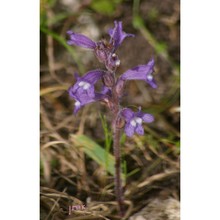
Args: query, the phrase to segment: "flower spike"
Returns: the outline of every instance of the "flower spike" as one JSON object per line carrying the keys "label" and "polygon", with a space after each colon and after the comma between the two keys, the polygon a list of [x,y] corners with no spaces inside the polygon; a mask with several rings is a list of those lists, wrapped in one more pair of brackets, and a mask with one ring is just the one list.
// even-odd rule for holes
{"label": "flower spike", "polygon": [[[142,122],[150,123],[154,121],[154,117],[150,114],[142,112],[140,106],[137,112],[132,111],[130,108],[122,108],[120,104],[124,94],[125,84],[127,80],[143,80],[148,83],[151,87],[156,88],[157,86],[153,77],[154,59],[151,59],[146,65],[140,65],[126,71],[119,77],[117,77],[116,72],[121,63],[116,51],[126,37],[133,37],[135,35],[124,32],[123,30],[121,21],[114,21],[114,28],[107,30],[110,37],[110,41],[103,40],[96,42],[81,34],[75,33],[71,30],[67,32],[70,39],[66,42],[70,45],[74,45],[90,49],[92,50],[99,61],[105,65],[105,70],[93,70],[88,72],[82,77],[75,73],[76,83],[68,89],[70,97],[76,100],[75,101],[74,115],[85,105],[98,101],[104,103],[112,113],[113,149],[116,163],[115,166],[115,193],[118,203],[120,216],[123,217],[125,213],[125,207],[121,177],[121,165],[120,142],[120,130],[124,127],[125,134],[129,137],[133,136],[136,133],[140,135],[144,135],[144,129],[142,126]],[[95,85],[99,79],[103,83],[102,87],[97,93]]]}

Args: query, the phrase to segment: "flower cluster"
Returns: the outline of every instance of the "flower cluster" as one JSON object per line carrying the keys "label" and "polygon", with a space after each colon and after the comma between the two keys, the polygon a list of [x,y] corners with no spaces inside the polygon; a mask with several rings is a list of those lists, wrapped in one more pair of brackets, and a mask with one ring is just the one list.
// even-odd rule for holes
{"label": "flower cluster", "polygon": [[[114,21],[114,28],[109,29],[108,33],[111,39],[108,42],[104,40],[96,42],[81,34],[73,32],[72,30],[68,30],[69,40],[66,42],[70,45],[74,45],[93,50],[94,53],[98,60],[106,66],[106,70],[97,69],[87,72],[82,78],[75,73],[76,83],[68,89],[70,97],[76,100],[75,101],[74,115],[78,112],[81,107],[87,104],[98,101],[102,101],[106,103],[110,109],[119,119],[124,121],[123,125],[127,136],[131,137],[135,132],[140,135],[145,134],[142,126],[142,122],[151,123],[155,118],[150,114],[142,112],[140,106],[137,112],[133,112],[130,108],[120,108],[120,98],[122,97],[126,81],[133,80],[143,80],[153,88],[158,88],[153,77],[154,67],[154,59],[152,59],[146,64],[137,66],[124,72],[120,77],[116,78],[115,73],[120,64],[120,60],[116,52],[118,48],[127,37],[134,37],[134,34],[125,33],[122,29],[122,22]],[[96,91],[95,84],[99,81],[103,81],[103,87],[100,92]]]}

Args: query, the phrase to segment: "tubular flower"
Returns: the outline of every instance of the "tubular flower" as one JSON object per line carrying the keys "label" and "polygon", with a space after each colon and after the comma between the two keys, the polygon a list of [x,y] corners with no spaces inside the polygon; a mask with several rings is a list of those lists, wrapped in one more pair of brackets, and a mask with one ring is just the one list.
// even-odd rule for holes
{"label": "tubular flower", "polygon": [[140,107],[138,112],[134,112],[130,109],[128,108],[124,108],[121,112],[121,114],[124,118],[126,123],[125,126],[125,132],[128,137],[132,137],[135,132],[140,135],[142,135],[144,134],[144,130],[142,126],[142,124],[143,122],[150,123],[154,121],[154,117],[150,114],[142,112]]}
{"label": "tubular flower", "polygon": [[75,95],[76,93],[79,94],[85,93],[89,97],[93,98],[95,95],[95,90],[94,86],[97,81],[102,77],[105,72],[106,71],[100,70],[93,70],[88,72],[84,75],[85,76],[79,77],[76,73],[75,76],[77,80],[77,81],[69,90],[69,94]]}
{"label": "tubular flower", "polygon": [[126,37],[132,37],[136,36],[134,34],[130,34],[126,33],[122,30],[122,23],[120,20],[119,22],[115,21],[114,22],[115,27],[111,29],[110,28],[108,32],[111,38],[110,40],[110,44],[113,44],[114,48],[114,52],[122,43],[123,41]]}
{"label": "tubular flower", "polygon": [[67,30],[67,34],[71,37],[69,38],[71,39],[66,42],[70,45],[74,45],[82,47],[91,49],[95,49],[96,47],[96,43],[87,37],[81,34],[75,33],[73,31],[69,30],[68,32]]}
{"label": "tubular flower", "polygon": [[121,75],[120,80],[143,80],[147,82],[152,88],[157,88],[157,85],[154,79],[152,74],[154,70],[153,71],[154,63],[154,59],[151,59],[148,63],[144,65],[140,65],[131,69],[127,70],[124,74]]}
{"label": "tubular flower", "polygon": [[126,37],[134,37],[134,35],[132,34],[128,34],[122,31],[122,22],[119,22],[115,21],[115,26],[113,29],[109,29],[109,34],[111,38],[110,39],[108,43],[106,40],[95,42],[89,38],[84,35],[76,33],[71,30],[67,31],[67,33],[71,39],[66,42],[70,45],[74,45],[86,48],[91,49],[93,50],[99,62],[104,63],[106,67],[109,71],[115,71],[118,66],[120,65],[120,61],[118,57],[115,53],[116,50],[121,44]]}

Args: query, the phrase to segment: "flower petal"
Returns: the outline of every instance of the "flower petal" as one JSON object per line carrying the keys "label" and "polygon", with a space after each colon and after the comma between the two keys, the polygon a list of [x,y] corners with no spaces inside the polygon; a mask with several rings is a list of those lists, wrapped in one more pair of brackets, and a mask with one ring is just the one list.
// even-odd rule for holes
{"label": "flower petal", "polygon": [[75,85],[72,85],[68,90],[69,96],[72,98],[76,99],[77,98],[76,95],[76,91],[77,89]]}
{"label": "flower petal", "polygon": [[142,116],[143,121],[147,123],[150,123],[154,121],[154,119],[153,115],[146,113]]}
{"label": "flower petal", "polygon": [[144,135],[144,131],[143,127],[139,124],[138,124],[135,129],[135,132],[140,135]]}
{"label": "flower petal", "polygon": [[[84,87],[79,85],[84,81],[78,80],[75,84],[68,89],[69,94],[72,98],[77,99],[77,96],[78,98],[81,94],[86,93],[87,93],[88,96],[88,91],[86,91],[90,89],[91,92],[93,90],[90,88],[95,86],[89,86],[91,87],[87,89],[87,90],[83,88]],[[95,94],[90,94],[90,97],[93,97],[94,95]]]}
{"label": "flower petal", "polygon": [[76,80],[80,79],[80,75],[76,72],[74,72],[74,78],[76,78]]}
{"label": "flower petal", "polygon": [[71,37],[69,38],[71,39],[66,42],[70,45],[76,45],[82,47],[91,49],[95,49],[96,45],[96,43],[87,37],[81,34],[75,33],[74,32],[70,30],[71,31],[67,31],[67,34]]}
{"label": "flower petal", "polygon": [[126,123],[125,128],[125,132],[128,137],[129,137],[133,136],[135,128],[136,127],[133,127],[130,123]]}
{"label": "flower petal", "polygon": [[98,70],[94,70],[87,72],[83,77],[82,76],[80,80],[85,81],[91,84],[95,84],[103,75],[105,72],[105,71],[97,69]]}
{"label": "flower petal", "polygon": [[80,102],[78,101],[75,102],[74,115],[76,115],[78,111],[79,111],[82,106]]}
{"label": "flower petal", "polygon": [[84,93],[77,93],[72,95],[71,97],[72,97],[76,100],[75,104],[74,113],[75,115],[79,110],[79,109],[85,105],[90,104],[90,103],[98,101],[105,98],[106,96],[102,94],[98,93],[95,93],[93,98],[92,98],[89,96],[88,96],[87,92],[82,92]]}
{"label": "flower petal", "polygon": [[111,96],[111,90],[107,87],[103,85],[101,89],[101,93],[100,91],[101,94]]}
{"label": "flower petal", "polygon": [[122,27],[122,23],[120,20],[119,22],[115,21],[114,23],[115,27],[113,29],[109,29],[109,31],[108,32],[111,38],[110,43],[113,43],[115,51],[118,48],[126,37],[134,37],[134,35],[132,34],[130,34],[123,32]]}
{"label": "flower petal", "polygon": [[151,87],[155,89],[156,87],[157,89],[157,85],[153,77],[152,77],[150,80],[148,76],[146,81]]}
{"label": "flower petal", "polygon": [[147,80],[147,76],[150,74],[152,74],[154,65],[154,59],[151,59],[148,63],[144,65],[140,65],[128,70],[123,74],[122,74],[120,78],[123,80],[142,80],[146,81]]}
{"label": "flower petal", "polygon": [[136,67],[128,70],[126,72],[121,75],[120,79],[125,80],[146,80],[146,76],[145,72],[142,71],[141,73],[139,70],[139,66]]}
{"label": "flower petal", "polygon": [[90,98],[94,98],[95,96],[95,89],[93,85],[87,90],[87,93]]}
{"label": "flower petal", "polygon": [[121,111],[121,115],[125,118],[126,122],[130,122],[133,117],[134,117],[134,113],[131,109],[127,108],[125,108]]}
{"label": "flower petal", "polygon": [[75,97],[76,93],[78,94],[87,93],[87,97],[88,95],[91,99],[92,98],[95,96],[95,90],[94,86],[97,81],[102,77],[105,72],[106,71],[98,70],[93,70],[87,73],[82,77],[77,76],[77,82],[71,87],[70,87],[68,91],[70,96],[73,98]]}

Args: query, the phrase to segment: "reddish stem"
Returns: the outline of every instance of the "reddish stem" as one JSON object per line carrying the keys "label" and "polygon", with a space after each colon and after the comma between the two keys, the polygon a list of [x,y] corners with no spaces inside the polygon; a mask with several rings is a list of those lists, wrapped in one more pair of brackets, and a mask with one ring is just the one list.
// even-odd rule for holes
{"label": "reddish stem", "polygon": [[122,184],[121,177],[121,161],[120,144],[120,129],[116,128],[114,128],[114,134],[113,141],[114,141],[113,145],[115,160],[115,179],[114,177],[115,183],[115,192],[117,200],[119,207],[119,211],[122,218],[124,215],[124,200]]}
{"label": "reddish stem", "polygon": [[115,86],[113,86],[112,91],[112,97],[113,111],[113,115],[114,119],[112,124],[113,136],[113,148],[115,160],[115,179],[114,177],[115,185],[115,192],[117,200],[119,207],[120,216],[123,217],[124,215],[124,198],[122,185],[121,174],[121,161],[120,142],[120,127],[119,129],[117,123],[118,119],[120,110],[120,106],[119,97],[116,91]]}

